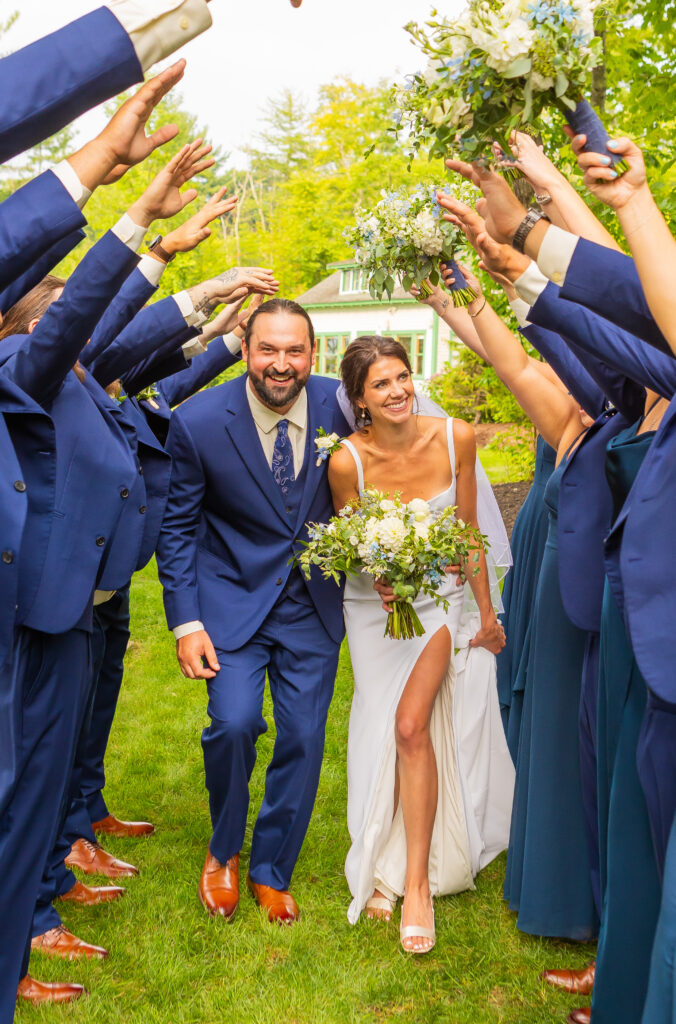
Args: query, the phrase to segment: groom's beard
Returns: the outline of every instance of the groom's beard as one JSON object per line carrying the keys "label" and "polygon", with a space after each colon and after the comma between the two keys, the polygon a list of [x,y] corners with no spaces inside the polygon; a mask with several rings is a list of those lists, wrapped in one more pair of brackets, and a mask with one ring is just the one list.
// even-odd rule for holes
{"label": "groom's beard", "polygon": [[[309,372],[301,377],[293,369],[289,369],[282,374],[278,374],[272,368],[265,369],[262,376],[255,376],[249,368],[249,376],[255,391],[263,403],[269,406],[281,408],[293,402],[303,389],[310,376]],[[288,384],[285,388],[281,383],[274,386],[267,383],[271,377],[277,381],[288,380]]]}

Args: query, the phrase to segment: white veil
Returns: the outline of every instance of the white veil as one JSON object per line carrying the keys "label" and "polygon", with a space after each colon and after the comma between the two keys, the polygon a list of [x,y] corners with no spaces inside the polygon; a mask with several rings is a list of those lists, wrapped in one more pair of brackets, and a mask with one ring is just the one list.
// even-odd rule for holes
{"label": "white veil", "polygon": [[[486,556],[492,600],[496,612],[504,611],[500,584],[512,565],[512,557],[509,541],[504,523],[492,489],[478,456],[476,462],[477,496],[477,515],[479,528],[489,541]],[[426,416],[448,419],[448,415],[438,404],[416,388],[416,412]],[[356,429],[356,421],[349,401],[343,385],[338,388],[337,396],[338,402],[345,418],[352,429]],[[467,586],[465,613],[477,610],[471,589]]]}

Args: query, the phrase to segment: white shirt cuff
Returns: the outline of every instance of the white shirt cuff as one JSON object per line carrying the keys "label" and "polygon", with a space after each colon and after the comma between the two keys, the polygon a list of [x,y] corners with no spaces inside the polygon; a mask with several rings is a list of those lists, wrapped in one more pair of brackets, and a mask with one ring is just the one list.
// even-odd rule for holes
{"label": "white shirt cuff", "polygon": [[517,292],[519,297],[526,302],[529,307],[532,307],[547,286],[548,280],[533,261],[520,277],[513,282],[514,287]]}
{"label": "white shirt cuff", "polygon": [[177,304],[188,326],[193,327],[200,327],[209,318],[203,313],[196,311],[192,299],[187,291],[184,290],[174,295],[173,297]]}
{"label": "white shirt cuff", "polygon": [[232,333],[223,336],[223,342],[232,355],[241,355],[242,341],[236,334]]}
{"label": "white shirt cuff", "polygon": [[161,261],[154,259],[151,255],[144,254],[141,258],[138,265],[138,269],[151,285],[158,286],[167,265]]}
{"label": "white shirt cuff", "polygon": [[148,230],[136,224],[126,212],[111,230],[116,236],[134,252],[138,252]]}
{"label": "white shirt cuff", "polygon": [[555,225],[551,225],[546,232],[538,254],[537,263],[543,274],[554,283],[560,286],[564,283],[575,249],[579,241],[579,237]]}
{"label": "white shirt cuff", "polygon": [[66,159],[52,168],[52,172],[60,180],[64,187],[81,211],[93,193],[83,185],[71,164]]}
{"label": "white shirt cuff", "polygon": [[530,326],[530,322],[528,319],[528,314],[531,307],[522,299],[518,297],[510,301],[510,305],[515,315],[520,328],[524,328]]}
{"label": "white shirt cuff", "polygon": [[207,351],[207,346],[202,341],[200,337],[197,337],[185,343],[181,346],[185,359],[189,361],[201,354]]}
{"label": "white shirt cuff", "polygon": [[212,20],[206,0],[109,0],[106,4],[129,35],[144,72],[156,63],[163,60],[211,26]]}
{"label": "white shirt cuff", "polygon": [[204,629],[203,623],[199,621],[195,620],[173,628],[172,631],[176,640],[178,640],[190,634]]}

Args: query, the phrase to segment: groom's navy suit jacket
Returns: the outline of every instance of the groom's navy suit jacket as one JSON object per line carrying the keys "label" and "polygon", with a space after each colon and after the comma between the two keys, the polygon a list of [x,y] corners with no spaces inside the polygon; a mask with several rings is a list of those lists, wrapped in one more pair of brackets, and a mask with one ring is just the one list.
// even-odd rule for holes
{"label": "groom's navy suit jacket", "polygon": [[[345,436],[350,430],[336,402],[337,381],[312,375],[307,384],[308,412],[304,491],[295,514],[290,517],[265,457],[247,399],[247,375],[196,395],[172,413],[167,445],[173,460],[170,494],[157,552],[169,628],[200,619],[218,650],[237,650],[253,637],[281,595],[291,570],[289,559],[307,534],[306,522],[326,521],[334,513],[325,462],[316,466],[314,439],[319,428]],[[342,589],[315,571],[307,587],[319,618],[333,642],[339,643],[343,636]]]}

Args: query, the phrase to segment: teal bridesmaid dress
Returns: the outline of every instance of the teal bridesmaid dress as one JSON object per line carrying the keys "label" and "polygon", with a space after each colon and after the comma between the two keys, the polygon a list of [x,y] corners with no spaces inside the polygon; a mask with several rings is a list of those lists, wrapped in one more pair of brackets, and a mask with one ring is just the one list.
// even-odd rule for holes
{"label": "teal bridesmaid dress", "polygon": [[[635,660],[625,625],[610,584],[606,578],[601,627],[597,738],[597,748],[602,914],[592,1006],[593,1024],[633,1024],[640,1021],[647,993],[651,953],[659,912],[661,885],[653,845],[647,805],[637,769],[637,746],[647,698],[646,684]],[[615,520],[619,514],[653,440],[654,432],[637,433],[638,423],[615,436],[608,446],[606,471],[613,498]],[[619,545],[622,537],[616,532],[610,535],[607,547]]]}
{"label": "teal bridesmaid dress", "polygon": [[549,516],[548,533],[537,586],[516,770],[516,784],[504,895],[512,909],[518,912],[517,927],[533,935],[588,941],[596,935],[598,924],[591,884],[589,855],[580,774],[579,743],[579,706],[583,663],[587,634],[570,623],[563,607],[559,586],[557,533],[559,488],[566,461],[565,457],[549,478],[544,497]]}
{"label": "teal bridesmaid dress", "polygon": [[556,452],[539,436],[537,440],[535,472],[533,483],[515,521],[511,539],[513,566],[507,577],[503,591],[504,612],[501,617],[506,635],[506,646],[497,658],[497,683],[503,723],[512,759],[516,762],[533,619],[538,578],[548,530],[548,516],[544,501],[544,491],[555,465]]}

